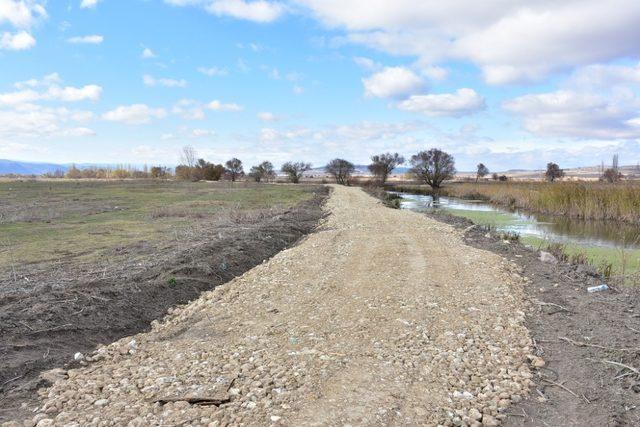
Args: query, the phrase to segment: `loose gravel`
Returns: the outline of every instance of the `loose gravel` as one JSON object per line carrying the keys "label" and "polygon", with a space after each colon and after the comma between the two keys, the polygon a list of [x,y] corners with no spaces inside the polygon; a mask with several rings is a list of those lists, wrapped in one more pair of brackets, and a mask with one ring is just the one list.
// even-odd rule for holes
{"label": "loose gravel", "polygon": [[329,215],[320,229],[298,245],[284,251],[232,281],[206,293],[188,305],[173,309],[162,322],[154,322],[152,331],[119,340],[86,356],[78,355],[85,367],[47,373],[52,386],[41,390],[42,404],[34,418],[23,423],[30,426],[267,425],[415,425],[496,426],[505,418],[510,404],[522,400],[532,383],[530,367],[544,365],[544,361],[532,355],[532,343],[524,324],[523,280],[515,265],[492,253],[464,245],[461,231],[413,212],[389,209],[359,189],[335,186],[326,207]]}

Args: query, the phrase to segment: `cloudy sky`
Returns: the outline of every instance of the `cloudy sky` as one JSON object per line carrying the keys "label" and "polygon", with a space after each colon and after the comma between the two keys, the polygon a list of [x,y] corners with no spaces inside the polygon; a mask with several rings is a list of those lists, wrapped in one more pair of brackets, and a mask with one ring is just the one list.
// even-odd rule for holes
{"label": "cloudy sky", "polygon": [[470,170],[481,160],[493,170],[543,167],[548,160],[565,167],[599,164],[619,152],[622,165],[640,162],[640,0],[448,0],[124,0],[0,0],[0,158],[35,161],[176,164],[180,147],[191,144],[202,157],[219,163],[235,155],[249,164],[268,159],[278,165],[286,160],[304,160],[319,165],[336,156],[364,164],[372,154],[392,150],[407,155],[435,146],[455,154],[459,170]]}

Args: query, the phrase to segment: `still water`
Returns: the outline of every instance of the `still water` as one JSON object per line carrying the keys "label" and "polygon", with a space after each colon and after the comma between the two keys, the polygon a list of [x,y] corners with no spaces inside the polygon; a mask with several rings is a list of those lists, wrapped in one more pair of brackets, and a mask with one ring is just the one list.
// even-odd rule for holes
{"label": "still water", "polygon": [[640,249],[640,227],[612,221],[590,221],[578,220],[557,216],[547,216],[518,211],[511,211],[507,209],[497,207],[483,201],[465,200],[448,197],[440,197],[435,200],[432,196],[417,195],[404,193],[394,193],[401,197],[400,208],[417,211],[426,211],[432,209],[442,210],[454,215],[468,218],[480,225],[490,225],[500,232],[512,232],[517,233],[525,240],[540,240],[589,247],[618,248],[623,247],[630,249]]}

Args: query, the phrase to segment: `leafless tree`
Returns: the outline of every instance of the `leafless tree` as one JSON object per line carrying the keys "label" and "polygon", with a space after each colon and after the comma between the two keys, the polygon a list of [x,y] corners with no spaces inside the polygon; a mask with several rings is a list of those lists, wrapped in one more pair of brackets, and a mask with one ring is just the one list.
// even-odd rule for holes
{"label": "leafless tree", "polygon": [[197,154],[195,150],[192,146],[184,146],[181,152],[180,160],[182,164],[191,168],[196,166],[197,159]]}
{"label": "leafless tree", "polygon": [[325,167],[325,171],[335,177],[337,183],[343,185],[347,185],[351,176],[355,170],[355,166],[350,162],[346,160],[337,158],[330,161]]}
{"label": "leafless tree", "polygon": [[379,180],[381,184],[384,184],[393,170],[398,166],[405,162],[405,158],[397,153],[391,153],[387,152],[379,155],[375,155],[370,158],[372,162],[368,167],[369,171]]}
{"label": "leafless tree", "polygon": [[287,162],[282,165],[281,170],[288,175],[289,179],[293,183],[299,183],[304,173],[312,168],[312,166],[310,163],[300,162]]}
{"label": "leafless tree", "polygon": [[183,147],[180,156],[181,165],[179,165],[184,167],[181,169],[182,175],[186,175],[187,179],[194,180],[195,176],[195,168],[197,161],[197,152],[193,147],[188,145]]}
{"label": "leafless tree", "polygon": [[438,148],[434,148],[427,151],[422,151],[417,154],[412,156],[410,161],[412,165],[411,171],[416,177],[416,178],[430,186],[434,189],[440,188],[443,181],[453,178],[456,172],[454,157]]}

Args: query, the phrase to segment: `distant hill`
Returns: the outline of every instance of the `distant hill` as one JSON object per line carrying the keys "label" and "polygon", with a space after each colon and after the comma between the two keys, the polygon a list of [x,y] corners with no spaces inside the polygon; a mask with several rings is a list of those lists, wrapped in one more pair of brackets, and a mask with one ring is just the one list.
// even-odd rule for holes
{"label": "distant hill", "polygon": [[47,173],[54,172],[57,170],[67,171],[68,166],[64,165],[49,163],[29,162],[0,159],[0,175],[12,174],[23,175],[41,175]]}

